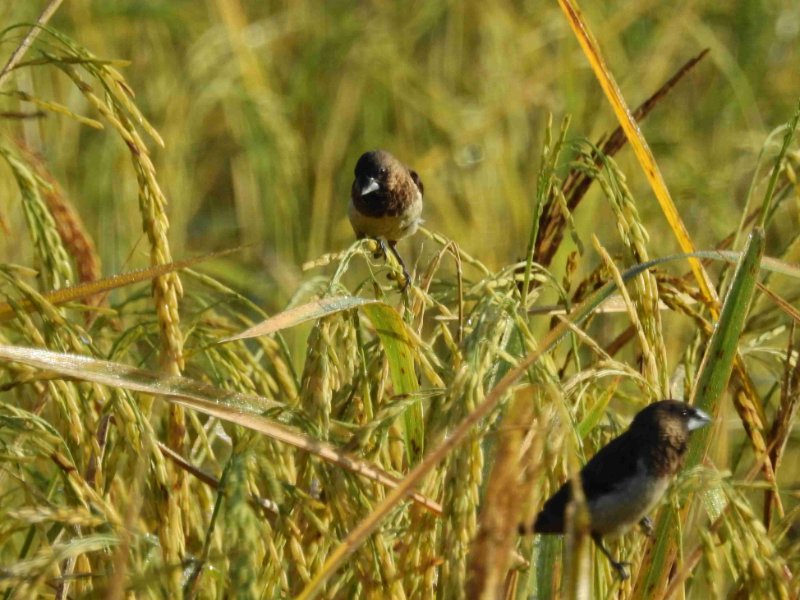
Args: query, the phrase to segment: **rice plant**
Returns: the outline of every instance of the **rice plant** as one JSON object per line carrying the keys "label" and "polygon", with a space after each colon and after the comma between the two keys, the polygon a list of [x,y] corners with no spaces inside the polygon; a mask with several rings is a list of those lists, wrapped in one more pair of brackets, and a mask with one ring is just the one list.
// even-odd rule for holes
{"label": "rice plant", "polygon": [[[740,128],[690,131],[691,81],[713,77],[703,68],[716,59],[737,90],[744,113],[756,119],[747,87],[709,31],[705,5],[661,18],[711,45],[655,65],[638,87],[612,85],[622,72],[612,39],[640,47],[656,25],[643,13],[609,15],[596,8],[583,18],[568,1],[540,9],[525,3],[423,3],[410,12],[393,4],[212,2],[200,16],[184,5],[120,2],[4,8],[0,170],[0,592],[4,597],[603,598],[797,597],[800,566],[798,472],[797,226],[797,90],[774,86],[768,129],[755,146]],[[579,510],[566,536],[519,536],[516,528],[648,403],[666,397],[686,399],[714,415],[714,426],[693,441],[685,467],[654,514],[654,536],[632,532],[609,545],[630,564],[632,577],[624,581],[592,546]],[[374,240],[353,241],[344,216],[354,157],[387,139],[426,181],[426,227],[401,247],[415,282],[403,291],[398,261],[378,254]],[[791,36],[791,8],[780,8],[774,52],[785,52]],[[732,173],[739,173],[740,203],[710,197]],[[746,42],[772,35],[764,6],[757,15]],[[586,119],[599,105],[609,110],[595,132]],[[763,76],[775,82],[793,67],[782,63]],[[727,142],[716,156],[706,143],[713,132]],[[621,34],[593,40],[599,21]],[[700,114],[719,100],[698,101]],[[556,100],[546,92],[571,88]]]}

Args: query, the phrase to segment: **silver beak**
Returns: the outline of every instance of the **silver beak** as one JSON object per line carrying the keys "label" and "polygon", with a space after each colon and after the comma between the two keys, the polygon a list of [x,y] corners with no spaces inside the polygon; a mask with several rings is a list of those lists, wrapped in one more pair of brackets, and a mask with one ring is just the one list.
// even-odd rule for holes
{"label": "silver beak", "polygon": [[361,186],[360,192],[361,196],[367,195],[379,189],[379,184],[373,177],[368,178],[366,183]]}
{"label": "silver beak", "polygon": [[706,413],[699,409],[693,408],[694,414],[691,415],[688,421],[688,425],[689,432],[700,428],[706,425],[712,421],[711,417]]}

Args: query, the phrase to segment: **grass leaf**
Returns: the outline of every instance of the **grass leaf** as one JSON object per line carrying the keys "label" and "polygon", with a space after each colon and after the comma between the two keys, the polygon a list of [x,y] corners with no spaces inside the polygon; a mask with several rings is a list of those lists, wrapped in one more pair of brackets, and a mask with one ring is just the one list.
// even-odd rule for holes
{"label": "grass leaf", "polygon": [[[169,401],[264,434],[278,441],[295,447],[382,484],[391,487],[397,485],[397,479],[368,462],[347,454],[330,444],[313,438],[282,423],[276,422],[255,412],[254,408],[260,404],[265,408],[278,405],[265,399],[225,391],[182,377],[166,377],[124,365],[83,356],[53,352],[46,350],[0,345],[0,360],[25,364],[40,369],[56,372],[69,377],[124,389],[156,395]],[[416,493],[413,498],[427,509],[440,514],[441,508],[437,503]]]}
{"label": "grass leaf", "polygon": [[264,336],[302,323],[314,320],[340,312],[377,303],[379,301],[352,296],[341,296],[337,297],[323,298],[306,304],[289,309],[271,317],[252,327],[236,335],[223,339],[221,343]]}
{"label": "grass leaf", "polygon": [[[387,358],[392,384],[397,395],[412,394],[419,390],[419,386],[415,370],[414,357],[415,349],[406,329],[406,325],[398,313],[386,304],[376,303],[364,307],[365,312],[372,322],[379,337]],[[422,406],[420,402],[414,402],[404,413],[406,452],[409,464],[414,464],[423,453],[424,427]]]}

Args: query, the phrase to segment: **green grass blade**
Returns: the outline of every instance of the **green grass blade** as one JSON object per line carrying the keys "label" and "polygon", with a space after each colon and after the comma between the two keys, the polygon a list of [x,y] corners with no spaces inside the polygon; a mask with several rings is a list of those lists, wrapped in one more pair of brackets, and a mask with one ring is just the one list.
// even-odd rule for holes
{"label": "green grass blade", "polygon": [[[700,408],[711,413],[717,400],[721,395],[730,377],[739,339],[754,295],[759,267],[764,250],[765,240],[763,228],[757,227],[753,231],[736,269],[730,288],[723,305],[719,320],[710,340],[700,369],[693,396],[693,403]],[[699,431],[689,455],[689,465],[695,464],[699,458],[700,449],[704,447],[711,428],[704,428]]]}
{"label": "green grass blade", "polygon": [[[393,308],[381,303],[364,305],[364,311],[371,321],[381,341],[388,362],[391,381],[396,395],[411,394],[419,390],[419,385],[414,366],[414,346],[401,317]],[[416,401],[408,407],[404,414],[406,455],[410,465],[416,463],[424,450],[424,426],[422,404]]]}
{"label": "green grass blade", "polygon": [[351,296],[339,296],[337,297],[323,298],[306,304],[289,309],[271,317],[252,327],[233,336],[223,339],[222,343],[262,336],[306,322],[328,316],[342,311],[377,303],[379,301]]}
{"label": "green grass blade", "polygon": [[[756,284],[756,278],[764,249],[764,234],[762,228],[755,228],[738,264],[728,293],[723,304],[719,320],[708,344],[695,387],[693,403],[710,414],[714,414],[716,405],[726,386],[731,374],[740,336],[751,304]],[[646,559],[640,572],[638,582],[634,587],[637,592],[636,598],[648,598],[663,591],[677,553],[678,514],[670,506],[663,514],[656,528],[655,541],[649,566]],[[688,454],[687,467],[698,463],[707,446],[713,426],[696,431]]]}

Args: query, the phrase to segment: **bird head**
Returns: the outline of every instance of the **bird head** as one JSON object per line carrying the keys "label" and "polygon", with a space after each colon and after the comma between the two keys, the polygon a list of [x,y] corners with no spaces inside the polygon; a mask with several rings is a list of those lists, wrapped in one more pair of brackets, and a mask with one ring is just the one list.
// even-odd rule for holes
{"label": "bird head", "polygon": [[658,431],[659,438],[672,437],[687,439],[691,432],[708,424],[711,420],[708,414],[701,410],[681,401],[673,400],[663,400],[649,405],[636,415],[631,425],[631,431]]}
{"label": "bird head", "polygon": [[402,165],[389,153],[383,150],[374,150],[363,154],[359,159],[354,170],[355,178],[355,188],[362,197],[380,190],[385,190],[389,184],[390,177],[396,170],[403,170]]}

